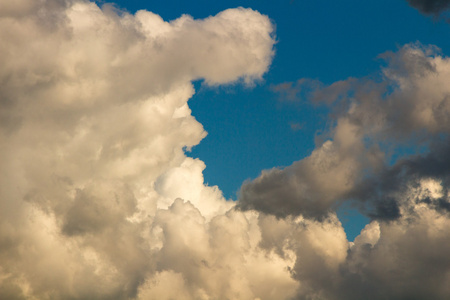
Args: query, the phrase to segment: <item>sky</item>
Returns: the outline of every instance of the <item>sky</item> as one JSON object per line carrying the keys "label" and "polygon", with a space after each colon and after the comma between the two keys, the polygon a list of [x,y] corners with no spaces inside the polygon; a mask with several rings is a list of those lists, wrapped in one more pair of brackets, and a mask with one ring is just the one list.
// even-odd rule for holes
{"label": "sky", "polygon": [[449,194],[450,172],[450,61],[449,18],[450,0],[314,1],[156,1],[20,0],[0,2],[0,251],[0,299],[432,299],[450,299],[450,198]]}

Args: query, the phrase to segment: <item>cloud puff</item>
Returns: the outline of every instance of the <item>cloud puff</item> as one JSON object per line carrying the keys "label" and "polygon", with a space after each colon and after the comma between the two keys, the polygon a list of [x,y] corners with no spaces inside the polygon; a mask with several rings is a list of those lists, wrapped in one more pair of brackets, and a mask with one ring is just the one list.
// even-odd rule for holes
{"label": "cloud puff", "polygon": [[425,14],[436,15],[438,15],[442,12],[446,10],[450,7],[450,1],[446,0],[407,0],[409,4]]}

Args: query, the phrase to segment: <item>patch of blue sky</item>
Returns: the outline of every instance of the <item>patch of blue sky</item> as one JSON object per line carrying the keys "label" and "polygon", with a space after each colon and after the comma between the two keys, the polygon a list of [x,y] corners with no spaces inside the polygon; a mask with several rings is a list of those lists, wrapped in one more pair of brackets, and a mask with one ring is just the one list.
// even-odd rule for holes
{"label": "patch of blue sky", "polygon": [[250,89],[240,86],[225,87],[220,91],[206,87],[198,87],[198,92],[189,103],[194,115],[210,134],[197,146],[192,149],[191,156],[198,157],[206,163],[205,177],[208,184],[217,185],[223,190],[225,197],[236,199],[236,193],[244,180],[257,177],[263,169],[288,166],[293,162],[309,155],[314,148],[314,138],[320,123],[324,123],[326,114],[318,113],[322,109],[315,109],[310,105],[299,103],[293,103],[289,105],[280,104],[277,99],[277,95],[273,94],[267,86],[260,86]]}

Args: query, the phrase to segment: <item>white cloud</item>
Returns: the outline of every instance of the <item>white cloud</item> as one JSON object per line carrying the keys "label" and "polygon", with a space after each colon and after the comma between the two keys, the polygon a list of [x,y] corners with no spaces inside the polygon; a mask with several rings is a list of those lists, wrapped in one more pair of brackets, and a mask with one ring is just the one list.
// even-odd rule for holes
{"label": "white cloud", "polygon": [[125,299],[137,297],[179,298],[194,299],[219,295],[251,299],[268,289],[263,279],[253,274],[257,268],[271,270],[284,289],[272,291],[272,299],[295,292],[296,283],[290,276],[282,259],[267,260],[248,234],[249,222],[244,214],[227,212],[234,204],[225,200],[217,187],[205,186],[203,182],[203,162],[186,157],[183,150],[199,143],[207,133],[191,114],[187,101],[195,93],[191,81],[202,78],[210,85],[224,84],[240,80],[248,84],[261,78],[271,62],[274,42],[272,25],[268,18],[250,9],[230,9],[203,20],[195,20],[187,15],[168,23],[149,11],[140,11],[133,15],[116,11],[108,5],[101,9],[96,4],[86,1],[20,1],[0,6],[1,69],[0,115],[1,163],[0,198],[0,297],[34,299],[65,298]]}

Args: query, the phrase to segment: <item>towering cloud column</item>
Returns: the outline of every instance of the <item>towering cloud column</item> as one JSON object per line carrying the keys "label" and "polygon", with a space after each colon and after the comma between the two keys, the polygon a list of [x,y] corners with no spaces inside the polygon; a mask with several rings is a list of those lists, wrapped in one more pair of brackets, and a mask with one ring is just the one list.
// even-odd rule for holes
{"label": "towering cloud column", "polygon": [[[262,77],[273,59],[273,26],[267,17],[250,9],[230,9],[201,21],[186,15],[168,23],[149,11],[140,11],[133,15],[87,1],[23,0],[0,3],[0,174],[0,299],[192,299],[215,298],[251,299],[269,294],[279,299],[293,293],[296,285],[280,258],[267,259],[257,246],[258,232],[243,213],[227,213],[234,203],[225,200],[218,188],[204,185],[202,171],[205,166],[200,160],[186,157],[184,150],[199,143],[206,133],[192,115],[187,103],[194,91],[191,81],[203,78],[207,84],[216,85],[239,81],[246,85]],[[281,282],[272,290],[266,282],[272,280]],[[259,271],[266,270],[272,276],[260,278]]]}

